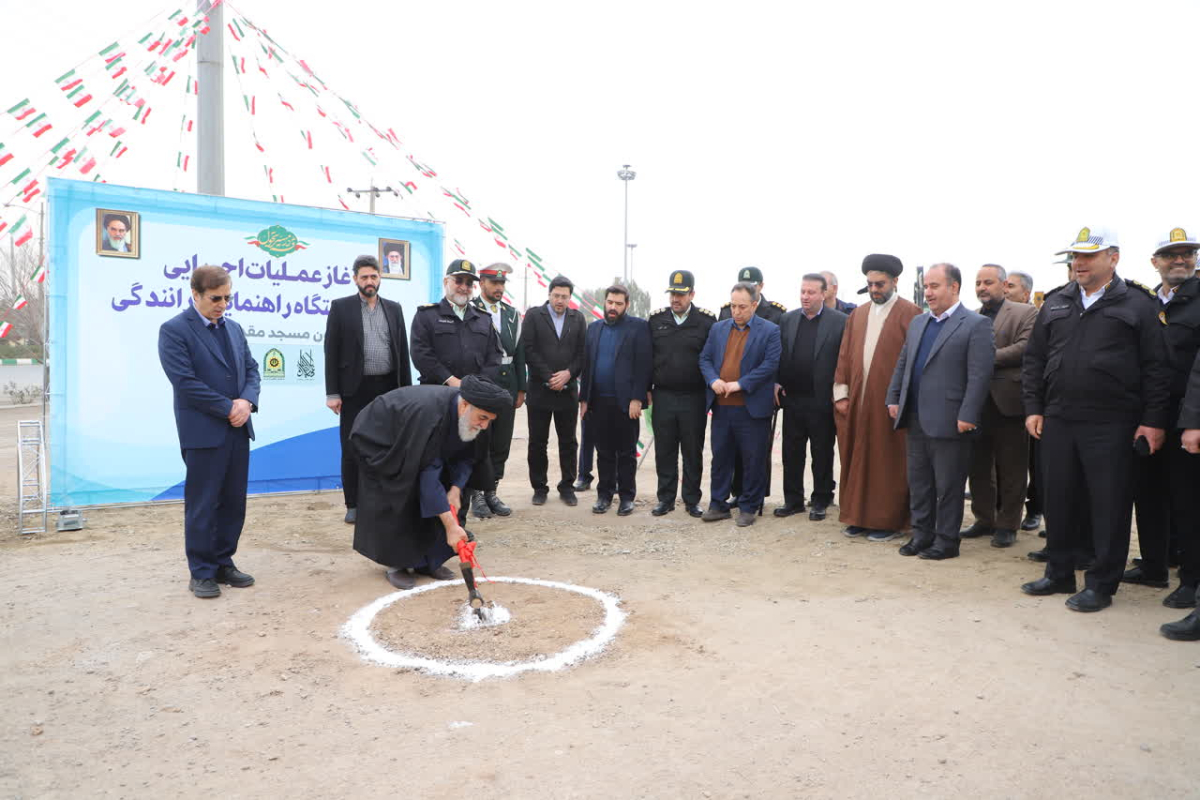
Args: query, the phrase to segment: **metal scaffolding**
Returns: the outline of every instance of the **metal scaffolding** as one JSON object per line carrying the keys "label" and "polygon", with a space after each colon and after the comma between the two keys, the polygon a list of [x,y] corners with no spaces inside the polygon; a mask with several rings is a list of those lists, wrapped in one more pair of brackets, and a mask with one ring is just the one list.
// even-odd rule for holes
{"label": "metal scaffolding", "polygon": [[43,425],[42,420],[27,420],[17,422],[18,442],[18,469],[19,473],[18,496],[19,511],[18,518],[20,533],[24,535],[47,532],[47,490]]}

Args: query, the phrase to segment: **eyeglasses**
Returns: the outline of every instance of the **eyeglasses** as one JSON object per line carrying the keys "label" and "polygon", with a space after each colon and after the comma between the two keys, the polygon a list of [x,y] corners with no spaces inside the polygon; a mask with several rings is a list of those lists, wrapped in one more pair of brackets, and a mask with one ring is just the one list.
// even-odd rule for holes
{"label": "eyeglasses", "polygon": [[214,304],[223,302],[227,304],[231,302],[233,295],[210,295],[207,299]]}
{"label": "eyeglasses", "polygon": [[470,286],[474,284],[475,280],[473,277],[461,275],[456,275],[458,276],[454,276],[454,282],[458,285],[466,285]]}
{"label": "eyeglasses", "polygon": [[1173,261],[1177,259],[1190,260],[1197,260],[1197,250],[1193,249],[1184,250],[1166,251],[1159,254],[1159,258],[1169,261]]}
{"label": "eyeglasses", "polygon": [[875,288],[880,289],[884,288],[888,285],[888,281],[885,280],[881,281],[867,281],[868,288]]}

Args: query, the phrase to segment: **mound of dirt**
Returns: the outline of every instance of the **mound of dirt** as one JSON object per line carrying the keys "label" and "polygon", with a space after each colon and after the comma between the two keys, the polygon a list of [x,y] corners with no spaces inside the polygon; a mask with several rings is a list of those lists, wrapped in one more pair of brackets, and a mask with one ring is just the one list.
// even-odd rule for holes
{"label": "mound of dirt", "polygon": [[483,661],[501,663],[528,661],[552,655],[589,636],[604,620],[604,607],[594,599],[571,591],[533,585],[504,583],[483,583],[479,587],[485,598],[508,610],[512,616],[508,622],[491,626],[463,628],[461,622],[467,591],[460,585],[452,585],[404,598],[379,612],[371,627],[372,635],[388,650],[436,660],[454,662]]}

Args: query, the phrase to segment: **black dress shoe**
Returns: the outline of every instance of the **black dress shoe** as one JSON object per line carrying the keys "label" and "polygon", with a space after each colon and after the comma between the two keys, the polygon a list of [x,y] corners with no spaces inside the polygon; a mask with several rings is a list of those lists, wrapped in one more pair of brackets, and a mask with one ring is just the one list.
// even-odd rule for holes
{"label": "black dress shoe", "polygon": [[900,547],[898,551],[900,555],[908,557],[915,556],[927,549],[932,545],[932,541],[919,542],[915,537]]}
{"label": "black dress shoe", "polygon": [[482,492],[473,492],[470,502],[471,513],[478,519],[489,519],[494,516],[493,512],[486,501]]}
{"label": "black dress shoe", "polygon": [[234,588],[243,588],[248,587],[254,584],[255,580],[252,576],[237,569],[235,565],[218,567],[215,580],[218,583],[229,585]]}
{"label": "black dress shoe", "polygon": [[740,511],[735,524],[738,527],[749,527],[756,523],[756,515],[754,512],[746,511]]}
{"label": "black dress shoe", "polygon": [[1025,531],[1033,531],[1041,528],[1042,518],[1041,514],[1028,514],[1021,523],[1020,528]]}
{"label": "black dress shoe", "polygon": [[423,568],[418,568],[414,570],[415,573],[427,576],[440,581],[447,581],[455,579],[456,576],[454,572],[443,564],[435,569]]}
{"label": "black dress shoe", "polygon": [[936,543],[931,546],[918,552],[918,557],[925,560],[944,560],[957,557],[959,556],[959,547],[942,543]]}
{"label": "black dress shoe", "polygon": [[688,514],[694,518],[699,518],[703,517],[704,511],[698,504],[687,504],[685,507]]}
{"label": "black dress shoe", "polygon": [[675,504],[672,502],[667,502],[663,501],[656,504],[653,508],[651,512],[653,516],[662,516],[675,510]]}
{"label": "black dress shoe", "polygon": [[634,500],[622,500],[619,502],[617,514],[619,516],[628,516],[632,514],[634,509]]}
{"label": "black dress shoe", "polygon": [[611,505],[611,498],[609,499],[598,499],[592,508],[593,513],[598,514],[606,513],[609,509]]}
{"label": "black dress shoe", "polygon": [[357,515],[356,508],[352,507],[348,507],[345,514],[344,519],[345,524],[355,524]]}
{"label": "black dress shoe", "polygon": [[1092,589],[1086,589],[1067,599],[1066,606],[1072,610],[1086,613],[1099,611],[1110,606],[1112,602],[1111,596]]}
{"label": "black dress shoe", "polygon": [[809,519],[812,521],[821,521],[827,518],[827,505],[813,504],[809,512]]}
{"label": "black dress shoe", "polygon": [[578,506],[578,499],[574,491],[564,491],[560,492],[560,498],[565,505],[572,507]]}
{"label": "black dress shoe", "polygon": [[960,536],[962,539],[976,538],[993,535],[994,529],[990,526],[985,525],[979,522],[975,522],[966,529],[961,531]]}
{"label": "black dress shoe", "polygon": [[582,479],[577,480],[573,488],[576,492],[590,491],[592,487],[592,479]]}
{"label": "black dress shoe", "polygon": [[1042,563],[1048,562],[1048,553],[1046,547],[1040,550],[1027,553],[1027,559],[1037,562]]}
{"label": "black dress shoe", "polygon": [[806,510],[803,504],[794,504],[787,503],[774,509],[773,514],[776,517],[786,518],[798,513],[802,513]]}
{"label": "black dress shoe", "polygon": [[1121,579],[1121,583],[1126,583],[1142,585],[1155,588],[1167,588],[1169,585],[1169,576],[1166,574],[1159,575],[1152,572],[1142,564],[1124,572]]}
{"label": "black dress shoe", "polygon": [[1037,596],[1045,596],[1060,593],[1074,594],[1076,590],[1076,584],[1074,578],[1058,581],[1043,577],[1037,580],[1023,584],[1020,589],[1028,595]]}
{"label": "black dress shoe", "polygon": [[512,511],[497,495],[495,491],[484,492],[484,498],[487,505],[493,513],[499,516],[506,517],[511,515]]}
{"label": "black dress shoe", "polygon": [[1160,631],[1166,638],[1178,641],[1200,641],[1200,612],[1194,611],[1185,618],[1175,622],[1162,624]]}
{"label": "black dress shoe", "polygon": [[386,570],[386,578],[393,587],[400,590],[409,590],[415,588],[416,584],[415,577],[402,568]]}
{"label": "black dress shoe", "polygon": [[995,528],[993,534],[990,545],[997,548],[1005,548],[1013,546],[1017,540],[1017,534],[1015,530],[1011,529]]}
{"label": "black dress shoe", "polygon": [[531,501],[533,505],[538,506],[544,505],[547,501],[548,493],[544,491],[535,491]]}
{"label": "black dress shoe", "polygon": [[1197,603],[1197,592],[1195,586],[1189,586],[1182,584],[1162,601],[1163,605],[1170,608],[1183,609],[1196,607]]}
{"label": "black dress shoe", "polygon": [[221,593],[220,589],[216,581],[212,578],[191,578],[189,584],[189,590],[198,598],[212,598],[219,597]]}

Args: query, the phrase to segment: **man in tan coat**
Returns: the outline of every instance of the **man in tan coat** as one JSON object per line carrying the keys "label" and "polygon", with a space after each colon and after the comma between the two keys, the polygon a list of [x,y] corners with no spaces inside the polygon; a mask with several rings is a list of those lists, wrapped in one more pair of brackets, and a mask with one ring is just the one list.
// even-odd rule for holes
{"label": "man in tan coat", "polygon": [[866,536],[870,541],[885,542],[897,537],[908,524],[909,509],[906,473],[906,431],[894,429],[886,405],[887,390],[911,320],[922,312],[918,306],[896,294],[897,280],[903,269],[902,261],[893,255],[872,254],[863,259],[862,270],[867,278],[871,302],[855,309],[847,320],[834,379],[833,394],[841,466],[840,521],[848,525],[843,532],[850,537]]}

